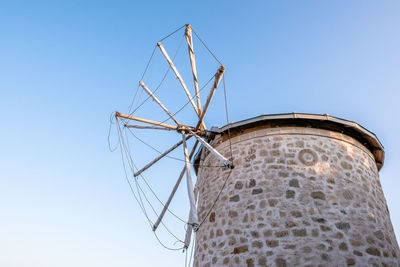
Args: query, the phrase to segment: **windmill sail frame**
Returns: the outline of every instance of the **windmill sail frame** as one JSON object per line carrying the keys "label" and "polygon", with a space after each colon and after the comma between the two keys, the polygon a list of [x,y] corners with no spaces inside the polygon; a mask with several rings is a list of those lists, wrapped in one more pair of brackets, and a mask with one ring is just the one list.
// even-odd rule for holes
{"label": "windmill sail frame", "polygon": [[[204,147],[216,156],[224,165],[220,167],[227,167],[233,169],[233,163],[226,158],[203,138],[213,133],[212,131],[208,131],[204,121],[207,112],[214,95],[223,77],[225,70],[224,66],[220,65],[214,76],[214,80],[202,108],[201,103],[195,56],[193,45],[192,30],[191,26],[187,23],[184,36],[187,44],[191,70],[192,72],[195,95],[192,95],[174,63],[169,56],[161,41],[157,42],[157,46],[178,80],[195,112],[198,119],[195,126],[191,126],[180,123],[164,104],[155,95],[146,85],[141,79],[139,85],[149,96],[174,122],[176,126],[152,120],[124,114],[117,112],[115,114],[116,119],[130,120],[142,123],[145,125],[129,124],[125,122],[124,127],[138,129],[175,131],[181,135],[182,140],[178,142],[152,160],[140,169],[132,174],[136,178],[174,150],[183,144],[184,166],[162,210],[152,227],[152,231],[156,231],[170,205],[181,182],[186,173],[186,180],[190,210],[187,225],[188,225],[185,237],[184,248],[188,248],[191,238],[192,231],[196,232],[201,224],[198,221],[196,204],[198,191],[196,186],[193,185],[191,166],[191,161],[199,144]],[[187,140],[193,136],[196,140],[190,154],[188,151]],[[203,41],[199,39],[204,45]]]}

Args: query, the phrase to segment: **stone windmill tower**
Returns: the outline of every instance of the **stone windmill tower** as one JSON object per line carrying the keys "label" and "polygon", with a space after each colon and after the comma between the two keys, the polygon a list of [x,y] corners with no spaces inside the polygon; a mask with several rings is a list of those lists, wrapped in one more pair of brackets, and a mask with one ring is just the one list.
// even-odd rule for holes
{"label": "stone windmill tower", "polygon": [[[376,136],[356,123],[326,115],[292,114],[265,115],[242,121],[220,128],[211,129],[217,133],[211,142],[214,148],[226,155],[232,151],[233,163],[235,167],[229,176],[230,170],[213,169],[198,167],[197,171],[199,195],[198,212],[199,219],[203,218],[212,205],[216,195],[220,193],[220,201],[216,202],[213,211],[209,214],[205,224],[198,231],[196,237],[195,266],[399,266],[400,253],[379,179],[379,169],[383,166],[384,154],[383,148]],[[214,155],[203,149],[197,156],[195,165],[206,165],[215,161]],[[225,182],[225,189],[220,192]]]}
{"label": "stone windmill tower", "polygon": [[[194,266],[352,266],[399,266],[400,253],[379,179],[379,172],[384,160],[384,150],[376,136],[356,123],[326,115],[300,114],[296,113],[260,116],[221,127],[207,128],[204,118],[225,71],[224,67],[193,30],[194,34],[219,64],[215,73],[204,86],[199,86],[193,43],[191,25],[185,25],[158,42],[147,65],[146,71],[155,52],[159,50],[170,67],[158,86],[153,91],[141,80],[138,87],[149,97],[126,114],[115,112],[122,158],[128,159],[138,194],[144,193],[139,184],[142,179],[161,204],[161,209],[154,208],[145,196],[156,216],[153,221],[148,217],[141,196],[137,199],[155,234],[166,213],[172,214],[184,223],[186,233],[180,248],[172,248],[188,250],[195,232]],[[168,131],[176,134],[180,141],[162,153],[148,142],[138,139],[159,153],[157,157],[141,168],[137,168],[130,153],[131,146],[124,136],[130,133],[137,138],[133,130],[161,132],[160,139]],[[167,157],[183,161],[182,170],[168,198],[165,202],[158,197],[143,176],[145,171]],[[186,39],[194,90],[190,91],[178,69],[161,42],[184,27],[185,32],[182,38]],[[175,112],[161,102],[156,94],[170,69],[182,88],[187,98],[182,108],[174,108]],[[185,174],[189,209],[188,219],[180,218],[170,210],[170,204]],[[135,112],[145,103],[150,98],[169,117],[162,121],[151,120],[136,116]],[[183,123],[177,115],[186,105],[193,108],[195,118],[191,125]],[[167,156],[182,145],[183,149],[182,158]],[[201,92],[210,82],[211,87],[206,98],[201,100]],[[189,151],[189,139],[195,143]],[[193,180],[193,168],[198,178]]]}

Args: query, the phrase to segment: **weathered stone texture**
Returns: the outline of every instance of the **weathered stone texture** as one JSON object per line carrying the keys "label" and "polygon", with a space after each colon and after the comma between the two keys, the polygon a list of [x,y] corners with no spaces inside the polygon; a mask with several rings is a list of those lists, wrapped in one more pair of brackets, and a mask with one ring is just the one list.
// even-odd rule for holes
{"label": "weathered stone texture", "polygon": [[[353,138],[334,132],[312,128],[287,127],[283,128],[261,129],[231,138],[234,166],[233,170],[213,167],[218,160],[204,149],[201,155],[197,186],[199,190],[198,216],[200,221],[208,214],[196,235],[195,266],[392,266],[399,266],[399,250],[380,183],[377,168],[370,151]],[[212,144],[225,156],[230,158],[229,142],[217,136]],[[227,181],[212,211],[209,212],[226,180]]]}

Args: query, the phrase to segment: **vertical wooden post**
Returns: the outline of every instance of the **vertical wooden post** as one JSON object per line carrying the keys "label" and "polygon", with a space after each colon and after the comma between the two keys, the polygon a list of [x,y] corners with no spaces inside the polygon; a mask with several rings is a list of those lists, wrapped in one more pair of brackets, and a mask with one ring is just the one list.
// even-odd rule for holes
{"label": "vertical wooden post", "polygon": [[[192,234],[193,226],[189,224],[186,230],[185,238],[184,243],[184,248],[187,249],[189,247],[191,239]],[[198,189],[199,188],[195,187],[194,192],[195,197],[195,201],[197,202],[198,194]],[[191,213],[189,213],[189,221],[191,221]]]}
{"label": "vertical wooden post", "polygon": [[186,25],[185,36],[188,45],[188,49],[191,65],[193,77],[194,84],[196,95],[197,106],[198,108],[199,114],[201,114],[201,106],[199,92],[197,74],[195,59],[195,56],[193,46],[192,33],[191,28],[189,24]]}
{"label": "vertical wooden post", "polygon": [[198,224],[198,220],[196,208],[196,203],[194,195],[194,191],[192,179],[191,174],[191,169],[189,156],[185,139],[185,134],[182,130],[183,145],[185,158],[186,167],[187,187],[189,197],[190,205],[190,214],[189,219],[190,219],[188,223],[192,225],[194,230],[197,231]]}
{"label": "vertical wooden post", "polygon": [[[168,208],[170,204],[183,177],[185,173],[186,169],[186,164],[185,166],[182,170],[176,183],[174,186],[172,191],[168,199],[164,205],[163,209],[160,214],[157,220],[153,226],[153,231],[155,231],[158,227]],[[197,141],[196,141],[189,156],[189,161],[193,156],[194,154],[196,149],[199,142]]]}

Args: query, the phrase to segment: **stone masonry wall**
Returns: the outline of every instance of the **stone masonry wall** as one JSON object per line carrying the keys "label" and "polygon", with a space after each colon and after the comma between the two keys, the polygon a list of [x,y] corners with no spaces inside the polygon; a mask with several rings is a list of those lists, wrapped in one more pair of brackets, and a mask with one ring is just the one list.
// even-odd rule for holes
{"label": "stone masonry wall", "polygon": [[[215,166],[221,164],[214,156],[203,149],[198,172],[198,185],[199,194],[198,211],[199,221],[205,220],[196,234],[195,258],[194,266],[385,266],[399,266],[399,248],[395,237],[374,159],[370,152],[356,140],[343,134],[319,129],[295,127],[260,129],[234,137],[231,141],[235,168],[231,171]],[[213,146],[225,156],[230,158],[229,141],[222,142],[218,135],[214,140]],[[227,177],[227,181],[214,208],[210,210]]]}

